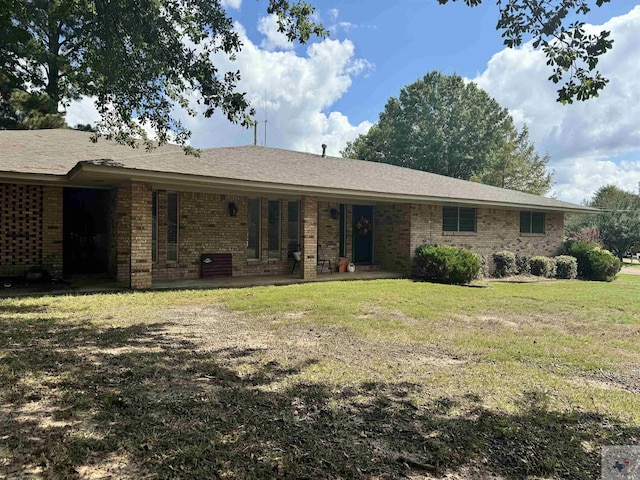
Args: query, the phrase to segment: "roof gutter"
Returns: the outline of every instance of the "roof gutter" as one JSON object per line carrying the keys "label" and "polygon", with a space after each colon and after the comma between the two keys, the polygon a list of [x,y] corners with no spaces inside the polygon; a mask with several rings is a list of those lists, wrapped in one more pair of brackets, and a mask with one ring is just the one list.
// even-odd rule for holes
{"label": "roof gutter", "polygon": [[116,182],[128,180],[150,183],[157,188],[172,189],[179,187],[194,189],[208,189],[215,188],[245,194],[249,193],[278,194],[297,196],[304,194],[313,196],[334,198],[338,197],[351,200],[380,202],[385,201],[393,201],[401,203],[453,204],[518,209],[525,207],[534,210],[591,214],[598,213],[598,210],[587,207],[557,207],[482,200],[429,196],[397,194],[325,187],[294,185],[217,177],[183,174],[132,169],[118,166],[98,165],[90,163],[80,162],[68,174],[69,182],[74,182],[84,173],[98,173],[103,177],[110,177]]}

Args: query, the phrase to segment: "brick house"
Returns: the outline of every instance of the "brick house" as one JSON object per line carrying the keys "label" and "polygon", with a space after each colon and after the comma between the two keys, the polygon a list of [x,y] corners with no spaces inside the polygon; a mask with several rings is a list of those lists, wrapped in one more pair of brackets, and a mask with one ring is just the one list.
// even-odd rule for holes
{"label": "brick house", "polygon": [[[556,255],[561,247],[565,212],[588,212],[592,209],[566,202],[379,163],[329,157],[257,146],[205,149],[200,157],[186,156],[180,147],[167,145],[149,153],[103,140],[92,144],[87,133],[70,130],[43,130],[39,131],[0,131],[0,276],[20,275],[33,266],[47,269],[52,275],[107,274],[135,289],[150,287],[154,281],[199,278],[203,272],[232,276],[281,275],[292,271],[294,250],[303,252],[295,271],[307,280],[317,276],[318,245],[335,268],[339,257],[346,257],[364,269],[381,269],[408,275],[414,248],[425,243],[463,246],[485,256],[504,249],[527,254]],[[202,254],[208,254],[215,266],[202,264]]]}

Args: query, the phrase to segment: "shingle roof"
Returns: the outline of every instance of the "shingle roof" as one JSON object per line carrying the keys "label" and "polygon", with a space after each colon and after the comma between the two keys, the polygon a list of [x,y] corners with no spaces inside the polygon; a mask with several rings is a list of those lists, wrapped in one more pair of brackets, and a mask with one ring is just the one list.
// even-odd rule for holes
{"label": "shingle roof", "polygon": [[591,209],[558,200],[380,163],[331,157],[279,149],[253,146],[203,149],[200,157],[186,156],[180,146],[167,145],[150,152],[140,149],[134,149],[104,140],[93,143],[89,140],[90,134],[72,130],[41,130],[37,131],[0,131],[0,182],[3,172],[65,176],[78,163],[115,165],[136,172],[159,172],[167,174],[204,177],[296,186],[304,193],[305,187],[314,188],[320,187],[338,191],[361,192],[381,199],[404,196],[418,200],[439,199],[443,202],[460,203],[482,202],[498,205],[523,206],[554,210],[587,211]]}

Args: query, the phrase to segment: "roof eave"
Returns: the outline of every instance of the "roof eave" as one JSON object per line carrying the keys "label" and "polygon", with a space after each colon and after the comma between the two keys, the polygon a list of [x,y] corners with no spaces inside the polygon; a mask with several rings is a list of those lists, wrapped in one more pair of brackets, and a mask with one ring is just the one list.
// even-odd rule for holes
{"label": "roof eave", "polygon": [[36,173],[15,172],[9,171],[0,171],[0,181],[4,183],[8,182],[25,183],[44,185],[50,185],[52,184],[61,186],[67,184],[67,175],[54,174]]}
{"label": "roof eave", "polygon": [[227,192],[266,194],[279,194],[293,196],[304,194],[313,196],[377,202],[390,201],[401,203],[449,204],[498,208],[520,209],[525,208],[542,211],[590,214],[598,211],[589,207],[551,206],[450,197],[398,194],[371,191],[265,182],[186,174],[133,169],[124,167],[111,166],[80,162],[69,172],[69,182],[80,181],[85,174],[98,174],[111,178],[115,184],[127,180],[139,181],[151,184],[157,188],[172,189],[179,187],[190,189],[204,189],[219,188]]}

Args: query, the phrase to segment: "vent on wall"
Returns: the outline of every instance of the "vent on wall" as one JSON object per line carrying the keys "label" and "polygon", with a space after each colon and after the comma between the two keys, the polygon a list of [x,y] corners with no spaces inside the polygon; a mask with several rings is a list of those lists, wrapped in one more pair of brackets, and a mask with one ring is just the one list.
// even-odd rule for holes
{"label": "vent on wall", "polygon": [[201,278],[225,277],[232,276],[232,254],[228,253],[211,253],[207,254],[202,254],[200,264],[201,269],[200,274]]}

